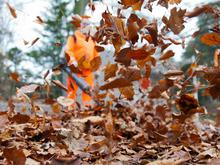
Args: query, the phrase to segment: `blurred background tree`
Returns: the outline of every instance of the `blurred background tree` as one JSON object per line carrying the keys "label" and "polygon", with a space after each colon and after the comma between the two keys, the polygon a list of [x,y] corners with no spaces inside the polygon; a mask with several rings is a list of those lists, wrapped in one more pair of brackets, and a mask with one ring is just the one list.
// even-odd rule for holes
{"label": "blurred background tree", "polygon": [[[42,44],[35,48],[31,51],[26,53],[21,51],[16,47],[10,47],[10,43],[12,43],[14,34],[13,33],[13,29],[9,28],[9,25],[11,20],[11,16],[5,4],[0,0],[1,5],[0,8],[0,22],[1,26],[0,31],[0,71],[0,83],[2,87],[0,87],[0,96],[4,96],[5,99],[13,95],[17,86],[18,88],[22,83],[17,83],[9,79],[9,74],[12,72],[18,72],[22,78],[23,83],[27,83],[29,77],[31,80],[35,80],[41,78],[41,73],[43,70],[50,69],[54,66],[58,65],[60,61],[60,54],[65,45],[65,42],[68,36],[74,33],[74,26],[70,23],[72,14],[76,14],[83,15],[85,8],[87,4],[88,0],[67,0],[63,1],[57,0],[50,0],[50,5],[42,18],[44,22],[44,32],[37,32],[42,36],[41,39]],[[25,61],[29,61],[38,66],[43,69],[36,73],[27,68],[25,69],[22,64]],[[22,2],[17,2],[14,0],[12,0],[7,2],[11,4],[22,10]],[[52,95],[55,96],[61,95],[61,89],[57,88],[53,88],[51,92]],[[54,77],[62,82],[62,75]]]}
{"label": "blurred background tree", "polygon": [[[10,66],[12,65],[16,66],[18,63],[14,62],[17,60],[14,58],[9,59],[10,53],[8,52],[12,52],[11,44],[14,40],[14,38],[13,27],[11,26],[10,25],[12,17],[11,16],[6,6],[3,1],[4,0],[0,0],[0,10],[1,15],[0,16],[0,26],[1,24],[0,33],[0,85],[1,83],[0,92],[0,96],[6,98],[10,97],[13,93],[14,95],[15,87],[15,82],[9,79],[9,76],[10,72],[14,72],[13,71]],[[12,3],[17,5],[15,6],[19,6],[19,8],[22,8],[22,4],[13,0],[7,2]]]}
{"label": "blurred background tree", "polygon": [[[73,34],[74,30],[73,25],[69,22],[71,21],[71,17],[73,14],[77,14],[82,15],[84,12],[87,2],[87,0],[69,0],[65,1],[55,0],[51,0],[49,9],[45,14],[44,19],[45,17],[44,31],[42,35],[43,41],[43,45],[38,48],[26,54],[28,56],[34,59],[36,63],[37,63],[45,69],[49,69],[59,64],[60,60],[60,54],[65,45],[66,40],[69,35]],[[61,89],[57,88],[53,88],[51,94],[55,96],[61,95],[62,93]],[[56,77],[54,77],[62,82],[63,82],[62,77],[62,75]]]}

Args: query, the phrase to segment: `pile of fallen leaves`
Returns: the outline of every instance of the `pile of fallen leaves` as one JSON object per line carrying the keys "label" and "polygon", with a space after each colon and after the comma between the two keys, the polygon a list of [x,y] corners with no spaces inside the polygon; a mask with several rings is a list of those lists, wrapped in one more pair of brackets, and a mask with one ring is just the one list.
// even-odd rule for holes
{"label": "pile of fallen leaves", "polygon": [[[78,164],[154,164],[158,165],[171,164],[220,164],[220,142],[219,115],[216,122],[207,120],[200,122],[198,113],[206,113],[205,107],[201,107],[194,95],[200,87],[205,87],[205,94],[215,99],[220,97],[219,78],[220,80],[219,49],[214,56],[214,66],[200,66],[194,60],[185,74],[182,70],[174,69],[167,69],[163,72],[163,76],[158,82],[151,84],[149,80],[152,70],[160,64],[173,66],[169,61],[176,53],[168,47],[174,44],[184,46],[184,40],[175,40],[168,34],[178,35],[185,28],[184,24],[186,20],[201,14],[211,14],[215,19],[219,19],[219,10],[211,6],[207,5],[196,8],[191,12],[175,7],[171,8],[169,17],[163,16],[162,21],[162,27],[159,27],[157,19],[151,21],[146,18],[138,16],[135,11],[147,10],[152,11],[154,2],[163,7],[168,8],[168,6],[181,3],[181,0],[153,0],[145,2],[144,0],[120,0],[117,15],[113,15],[107,10],[102,15],[102,19],[94,35],[86,34],[97,42],[96,50],[100,52],[105,50],[104,45],[112,44],[115,50],[114,55],[115,62],[104,67],[104,79],[105,83],[95,90],[95,99],[99,104],[85,110],[74,100],[63,97],[55,99],[49,97],[42,101],[50,107],[44,108],[42,103],[37,102],[40,92],[45,91],[50,92],[51,84],[46,80],[51,71],[55,75],[60,74],[59,67],[47,72],[44,77],[46,83],[42,85],[33,84],[24,86],[17,90],[17,98],[8,101],[8,110],[0,112],[0,160],[2,164]],[[211,32],[201,36],[201,42],[207,45],[220,45],[219,25],[212,25]],[[67,63],[73,73],[80,73],[85,56],[79,60],[78,67],[72,66],[66,53]],[[89,63],[90,69],[94,72],[98,70],[101,64],[101,58],[97,57]],[[71,23],[77,27],[81,26],[82,19],[87,19],[86,15],[81,17],[77,15],[72,17]],[[193,77],[199,77],[207,83],[197,86],[193,83]],[[66,86],[57,80],[51,80],[54,85],[66,90]],[[26,103],[18,112],[16,108],[17,102]],[[11,14],[16,18],[16,11],[7,3]],[[13,73],[10,77],[19,82],[19,74]],[[124,10],[130,10],[130,14],[126,17],[123,13]],[[95,10],[94,3],[90,1],[90,7]],[[194,87],[192,91],[188,91],[189,85]],[[196,31],[192,37],[200,33]],[[160,57],[156,56],[159,51]]]}
{"label": "pile of fallen leaves", "polygon": [[[95,107],[84,111],[75,111],[69,107],[69,100],[64,98],[59,98],[58,101],[54,100],[44,100],[51,105],[50,111],[42,108],[42,104],[36,103],[32,100],[28,110],[26,105],[22,108],[20,113],[15,111],[18,100],[16,102],[11,100],[8,103],[8,111],[0,112],[0,160],[2,164],[50,164],[105,164],[109,163],[114,164],[179,164],[183,163],[192,164],[204,164],[208,162],[210,164],[219,164],[220,136],[220,129],[214,126],[212,121],[203,122],[200,131],[193,121],[193,116],[197,112],[203,112],[197,101],[191,95],[183,95],[176,103],[179,107],[179,111],[175,113],[165,104],[155,105],[152,100],[147,101],[143,99],[137,103],[133,104],[129,102],[117,100],[115,104],[108,102],[104,105]],[[24,92],[22,98],[27,102],[28,97]]]}

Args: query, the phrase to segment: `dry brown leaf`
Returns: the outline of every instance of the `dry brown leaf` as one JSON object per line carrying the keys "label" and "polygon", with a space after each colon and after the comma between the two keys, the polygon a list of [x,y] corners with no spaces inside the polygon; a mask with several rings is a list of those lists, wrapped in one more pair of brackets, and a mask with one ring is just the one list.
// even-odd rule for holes
{"label": "dry brown leaf", "polygon": [[139,37],[138,33],[140,29],[141,30],[147,23],[147,20],[143,19],[145,18],[140,19],[136,14],[132,13],[127,20],[127,38],[134,44],[138,41]]}
{"label": "dry brown leaf", "polygon": [[26,159],[26,157],[24,153],[21,149],[17,149],[16,147],[11,147],[13,148],[5,148],[3,151],[3,155],[8,161],[9,162],[13,162],[14,165],[25,165]]}
{"label": "dry brown leaf", "polygon": [[115,34],[113,40],[112,38],[112,43],[115,49],[115,52],[119,52],[122,46],[125,45],[126,41],[127,40],[123,39],[121,35],[117,34]]}
{"label": "dry brown leaf", "polygon": [[182,9],[177,10],[176,6],[175,8],[171,9],[171,11],[169,19],[164,16],[163,16],[162,20],[164,24],[165,24],[167,28],[171,29],[172,32],[174,32],[174,34],[179,34],[184,28],[184,24],[183,26],[184,21],[184,17],[186,10],[182,10]]}
{"label": "dry brown leaf", "polygon": [[105,81],[112,77],[115,77],[116,76],[116,72],[118,69],[118,65],[116,64],[108,64],[105,69],[104,72],[104,79]]}
{"label": "dry brown leaf", "polygon": [[128,52],[127,52],[129,57],[132,59],[139,60],[143,60],[149,56],[154,54],[156,50],[157,49],[153,47],[151,48],[146,48],[145,46],[141,48],[136,50],[128,50]]}
{"label": "dry brown leaf", "polygon": [[202,35],[200,39],[200,41],[204,44],[211,46],[220,46],[220,35],[217,33],[207,33],[203,35]]}
{"label": "dry brown leaf", "polygon": [[[152,41],[152,42],[154,45],[155,46],[159,45],[158,44],[158,34],[157,23],[155,20],[154,22],[147,26],[146,28],[148,31],[151,37]],[[147,39],[146,37],[145,39]]]}
{"label": "dry brown leaf", "polygon": [[134,44],[138,41],[139,37],[138,33],[139,29],[139,27],[137,23],[132,21],[128,22],[128,36],[129,40],[133,43],[131,44]]}
{"label": "dry brown leaf", "polygon": [[31,46],[32,46],[41,38],[38,37],[31,42]]}
{"label": "dry brown leaf", "polygon": [[99,116],[88,116],[90,117],[81,118],[73,119],[72,121],[76,123],[87,123],[89,121],[94,124],[99,124],[104,122],[104,118],[103,118]]}
{"label": "dry brown leaf", "polygon": [[177,160],[174,158],[169,158],[171,159],[157,160],[147,164],[148,165],[179,165],[185,161],[180,160],[182,159]]}
{"label": "dry brown leaf", "polygon": [[129,66],[131,62],[131,58],[129,56],[127,52],[130,51],[130,48],[125,48],[121,50],[120,49],[120,53],[119,51],[116,55],[115,61],[122,64],[126,66]]}
{"label": "dry brown leaf", "polygon": [[214,67],[219,67],[220,65],[220,49],[216,49],[214,53]]}
{"label": "dry brown leaf", "polygon": [[168,51],[164,53],[164,54],[160,56],[159,60],[166,60],[174,56],[175,54],[172,50],[168,50]]}
{"label": "dry brown leaf", "polygon": [[144,40],[145,39],[147,42],[148,40],[148,43],[152,44],[153,42],[152,36],[149,34],[144,34],[146,35],[142,36]]}
{"label": "dry brown leaf", "polygon": [[96,152],[103,148],[103,147],[107,146],[108,142],[107,139],[102,140],[97,142],[92,143],[90,146],[88,146],[86,150],[90,152]]}
{"label": "dry brown leaf", "polygon": [[17,18],[17,15],[15,9],[12,7],[11,6],[7,1],[6,4],[11,14],[14,18]]}
{"label": "dry brown leaf", "polygon": [[135,10],[141,10],[142,5],[144,1],[145,0],[139,0],[138,2],[133,5],[132,4],[132,8],[135,12]]}
{"label": "dry brown leaf", "polygon": [[119,62],[125,65],[125,66],[129,66],[131,62],[131,59],[138,60],[143,60],[147,58],[155,53],[156,49],[155,47],[148,47],[144,46],[141,48],[137,49],[133,49],[130,47],[122,49],[116,56],[116,62]]}
{"label": "dry brown leaf", "polygon": [[197,113],[204,113],[204,109],[201,107],[200,106],[198,100],[191,94],[182,94],[180,98],[176,99],[176,103],[177,109],[179,109],[183,114],[191,116],[190,115]]}
{"label": "dry brown leaf", "polygon": [[130,81],[124,78],[118,78],[114,80],[108,83],[107,83],[99,88],[101,89],[99,90],[104,90],[116,88],[125,87],[133,85],[132,84]]}
{"label": "dry brown leaf", "polygon": [[132,7],[133,10],[140,10],[142,5],[144,1],[142,0],[121,0],[120,4],[121,2],[122,6],[123,4],[125,8]]}
{"label": "dry brown leaf", "polygon": [[113,124],[113,120],[111,110],[110,111],[107,115],[106,117],[105,128],[106,131],[110,138],[112,136],[114,127]]}
{"label": "dry brown leaf", "polygon": [[58,80],[52,80],[52,84],[53,83],[58,87],[66,91],[68,91],[66,87]]}
{"label": "dry brown leaf", "polygon": [[172,4],[177,4],[181,3],[182,0],[169,0],[169,3]]}
{"label": "dry brown leaf", "polygon": [[24,45],[28,45],[30,43],[28,41],[24,40],[23,41]]}
{"label": "dry brown leaf", "polygon": [[207,165],[215,165],[220,164],[220,158],[215,158],[217,159],[210,159],[207,161]]}
{"label": "dry brown leaf", "polygon": [[98,52],[102,52],[106,49],[104,47],[96,45],[95,48],[96,51]]}
{"label": "dry brown leaf", "polygon": [[140,80],[141,78],[141,71],[139,69],[131,68],[122,68],[121,70],[120,68],[119,75],[121,75],[127,80],[131,82],[134,81]]}
{"label": "dry brown leaf", "polygon": [[217,152],[216,148],[211,148],[207,150],[206,150],[203,152],[199,153],[199,156],[198,154],[197,159],[203,159],[208,156],[210,156],[212,158],[216,158],[218,154],[218,150]]}
{"label": "dry brown leaf", "polygon": [[123,5],[127,6],[131,6],[137,3],[138,3],[139,0],[121,0],[120,4],[121,3]]}
{"label": "dry brown leaf", "polygon": [[128,86],[130,87],[125,87],[119,88],[119,90],[123,96],[129,100],[132,100],[134,95],[134,90],[132,86]]}
{"label": "dry brown leaf", "polygon": [[9,118],[10,121],[15,122],[18,124],[23,124],[29,122],[30,118],[28,115],[17,113],[19,114],[14,115],[13,117]]}
{"label": "dry brown leaf", "polygon": [[43,19],[39,16],[37,16],[35,22],[41,25],[45,23],[44,22]]}
{"label": "dry brown leaf", "polygon": [[165,91],[167,90],[174,85],[173,81],[168,79],[162,79],[158,81],[158,85],[154,86],[153,88],[149,93],[149,98],[157,98],[161,97],[161,94]]}

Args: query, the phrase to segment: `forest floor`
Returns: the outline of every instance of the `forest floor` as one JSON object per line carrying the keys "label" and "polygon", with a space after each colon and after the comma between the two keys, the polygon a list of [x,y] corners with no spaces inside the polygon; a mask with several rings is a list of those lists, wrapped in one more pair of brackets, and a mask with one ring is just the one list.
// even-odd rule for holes
{"label": "forest floor", "polygon": [[[148,164],[154,165],[187,164],[220,164],[220,128],[216,127],[216,122],[209,120],[205,120],[201,123],[201,129],[197,128],[191,117],[183,120],[171,114],[169,110],[162,106],[157,106],[156,110],[151,110],[148,106],[142,107],[138,106],[131,107],[119,103],[110,111],[108,107],[97,107],[89,109],[85,111],[77,111],[65,109],[57,104],[53,104],[50,109],[54,110],[50,114],[46,112],[36,104],[35,107],[35,112],[27,113],[27,106],[31,109],[30,105],[10,101],[7,105],[1,102],[1,108],[9,110],[0,112],[0,163],[3,164],[28,164],[32,165],[37,164],[67,164],[71,165],[88,164]],[[49,105],[44,105],[44,109],[48,108]],[[20,112],[16,112],[17,107]]]}

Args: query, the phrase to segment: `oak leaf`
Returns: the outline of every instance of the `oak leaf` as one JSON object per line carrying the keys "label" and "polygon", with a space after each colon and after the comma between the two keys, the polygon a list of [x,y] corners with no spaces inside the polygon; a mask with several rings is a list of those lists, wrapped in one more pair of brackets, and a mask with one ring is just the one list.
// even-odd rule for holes
{"label": "oak leaf", "polygon": [[182,9],[177,10],[176,6],[175,8],[171,9],[171,11],[169,19],[167,17],[163,16],[162,20],[165,25],[166,23],[166,27],[170,29],[171,29],[171,30],[174,34],[178,34],[183,30],[185,26],[183,25],[184,21],[184,17],[186,10],[182,10]]}

